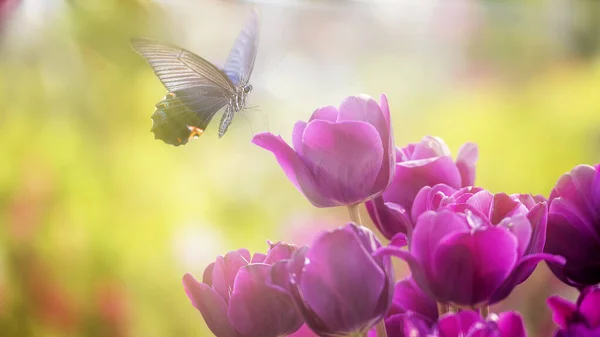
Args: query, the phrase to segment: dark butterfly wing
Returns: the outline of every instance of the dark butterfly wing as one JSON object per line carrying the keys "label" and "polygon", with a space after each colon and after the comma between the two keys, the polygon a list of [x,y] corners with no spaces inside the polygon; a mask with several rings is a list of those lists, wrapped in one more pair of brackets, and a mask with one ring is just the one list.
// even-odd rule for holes
{"label": "dark butterfly wing", "polygon": [[205,86],[183,89],[167,94],[163,100],[156,104],[156,110],[152,116],[153,124],[151,131],[155,134],[155,138],[163,140],[165,143],[177,146],[186,144],[191,138],[199,136],[203,133],[210,121],[219,110],[228,103],[228,99],[222,96],[219,89]]}
{"label": "dark butterfly wing", "polygon": [[259,13],[255,9],[246,23],[244,28],[238,36],[225,64],[224,71],[234,84],[238,86],[244,86],[248,83],[253,69],[258,46],[259,24]]}
{"label": "dark butterfly wing", "polygon": [[146,38],[137,38],[132,40],[132,46],[138,53],[146,59],[159,79],[170,92],[195,87],[209,87],[211,91],[219,88],[224,96],[232,96],[235,92],[235,86],[225,73],[209,62],[197,55],[179,47],[154,40]]}

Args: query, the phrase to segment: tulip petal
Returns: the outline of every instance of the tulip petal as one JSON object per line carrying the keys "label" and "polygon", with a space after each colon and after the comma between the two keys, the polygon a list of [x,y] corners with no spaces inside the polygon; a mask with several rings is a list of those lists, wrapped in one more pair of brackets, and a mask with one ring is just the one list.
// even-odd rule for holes
{"label": "tulip petal", "polygon": [[[352,327],[351,324],[362,324],[367,320],[372,319],[387,281],[386,275],[371,256],[361,244],[354,230],[347,226],[340,229],[324,233],[315,239],[306,254],[304,270],[298,283],[300,292],[305,302],[310,304],[310,308],[322,321],[327,322],[327,326],[331,331],[346,332],[350,333],[361,326]],[[345,247],[341,251],[338,247]]]}
{"label": "tulip petal", "polygon": [[569,323],[574,313],[576,312],[577,308],[575,304],[564,299],[558,296],[550,296],[547,300],[548,307],[552,310],[552,318],[555,324],[559,326],[560,328],[565,329]]}
{"label": "tulip petal", "polygon": [[391,239],[396,233],[408,233],[408,227],[412,227],[412,223],[408,217],[406,212],[402,206],[391,203],[385,203],[381,196],[366,202],[365,205],[370,216],[377,228],[387,239]]}
{"label": "tulip petal", "polygon": [[212,286],[212,281],[215,262],[211,263],[205,268],[203,275],[202,282],[207,285],[210,286]]}
{"label": "tulip petal", "polygon": [[314,111],[309,121],[310,122],[314,120],[324,120],[332,122],[337,122],[339,113],[338,108],[334,106],[325,106]]}
{"label": "tulip petal", "polygon": [[467,199],[466,203],[471,206],[482,214],[487,218],[494,224],[498,224],[499,220],[495,222],[492,218],[494,202],[494,195],[490,192],[486,190],[482,190],[472,195],[469,199]]}
{"label": "tulip petal", "polygon": [[464,232],[468,233],[469,229],[464,218],[460,215],[450,211],[444,210],[439,212],[429,211],[420,216],[414,230],[411,242],[411,254],[415,256],[423,266],[430,266],[430,257],[436,246],[442,239],[446,235],[457,232]]}
{"label": "tulip petal", "polygon": [[189,274],[185,274],[183,278],[183,283],[185,291],[192,304],[201,314],[210,330],[218,337],[238,337],[238,334],[228,320],[227,315],[227,306],[222,297],[206,285],[198,282]]}
{"label": "tulip petal", "polygon": [[472,233],[457,232],[446,236],[438,243],[434,250],[431,268],[437,284],[437,293],[443,299],[461,305],[475,305],[485,302],[497,287],[501,284],[514,268],[517,261],[517,242],[513,235],[501,228],[492,227],[485,230],[479,230]]}
{"label": "tulip petal", "polygon": [[531,254],[543,252],[546,240],[547,225],[548,217],[548,206],[546,202],[541,202],[532,207],[528,213],[527,216],[532,228],[532,235],[530,243],[527,249],[526,254]]}
{"label": "tulip petal", "polygon": [[458,152],[456,163],[456,165],[461,175],[462,187],[474,185],[475,179],[475,171],[476,164],[478,160],[478,148],[476,144],[468,142],[462,145]]}
{"label": "tulip petal", "polygon": [[252,257],[251,261],[249,262],[254,263],[263,263],[267,256],[266,254],[259,253],[255,253]]}
{"label": "tulip petal", "polygon": [[391,185],[394,188],[388,188],[383,195],[385,201],[398,204],[410,211],[413,202],[420,189],[426,186],[432,186],[443,183],[455,188],[460,188],[460,175],[450,156],[445,156],[441,157],[431,158],[420,160],[415,160],[396,164],[395,173]]}
{"label": "tulip petal", "polygon": [[449,157],[451,153],[447,145],[441,138],[432,136],[424,136],[420,142],[416,144],[411,157],[411,160],[417,160],[438,157],[445,156]]}
{"label": "tulip petal", "polygon": [[498,319],[497,324],[499,331],[499,335],[503,337],[526,337],[526,331],[522,317],[519,313],[515,312],[505,312],[499,314],[499,321]]}
{"label": "tulip petal", "polygon": [[335,205],[350,205],[365,201],[374,196],[377,191],[373,191],[373,185],[381,168],[383,156],[383,149],[379,135],[374,127],[368,123],[352,121],[334,123],[321,120],[317,120],[308,124],[304,133],[303,161],[308,165],[317,185],[322,187],[321,192]]}
{"label": "tulip petal", "polygon": [[393,145],[393,136],[391,130],[389,115],[389,109],[385,95],[382,95],[381,100],[385,105],[386,111],[383,110],[373,98],[365,95],[352,96],[345,99],[340,106],[338,121],[362,121],[373,125],[379,134],[383,150],[383,160],[380,172],[374,183],[377,188],[382,190],[390,184],[392,176],[389,172],[393,172],[395,165],[395,153]]}
{"label": "tulip petal", "polygon": [[396,283],[394,290],[393,304],[388,315],[396,313],[402,313],[410,311],[418,313],[428,318],[432,321],[437,321],[438,317],[438,311],[436,302],[426,295],[422,291],[411,277],[409,277]]}
{"label": "tulip petal", "polygon": [[268,250],[267,256],[264,261],[265,264],[272,264],[278,261],[286,259],[290,259],[297,248],[296,246],[292,245],[283,242],[279,242],[273,245],[269,251]]}
{"label": "tulip petal", "polygon": [[555,275],[568,284],[578,287],[581,285],[597,284],[600,280],[600,261],[597,259],[590,259],[589,256],[600,256],[600,242],[594,238],[589,236],[589,232],[585,231],[580,227],[576,227],[560,214],[549,213],[547,237],[545,248],[545,252],[552,254],[561,255],[565,257],[567,261],[566,265],[562,267],[551,264],[548,265]]}
{"label": "tulip petal", "polygon": [[526,256],[520,260],[512,272],[496,290],[490,298],[489,305],[493,304],[505,299],[512,291],[516,286],[524,282],[534,271],[538,263],[544,261],[558,265],[564,265],[565,259],[561,256],[539,253],[537,254],[531,254]]}
{"label": "tulip petal", "polygon": [[293,149],[301,156],[303,152],[303,147],[302,138],[303,140],[304,131],[307,125],[307,123],[303,121],[299,121],[295,123],[292,134],[292,141]]}
{"label": "tulip petal", "polygon": [[270,266],[265,264],[252,264],[240,269],[236,278],[228,310],[228,316],[233,326],[243,337],[283,336],[294,332],[300,328],[303,322],[293,304],[292,299],[288,293],[267,285],[267,280],[270,276]]}
{"label": "tulip petal", "polygon": [[518,245],[518,251],[519,257],[523,256],[529,246],[531,239],[532,234],[532,230],[531,225],[528,219],[525,215],[518,215],[516,216],[509,217],[502,219],[497,227],[502,227],[514,234],[515,238],[517,239]]}
{"label": "tulip petal", "polygon": [[437,184],[432,187],[426,186],[421,189],[416,196],[413,202],[411,212],[411,220],[416,223],[419,215],[429,210],[437,210],[441,205],[444,199],[456,192],[456,189],[445,184]]}
{"label": "tulip petal", "polygon": [[481,318],[478,313],[470,310],[466,310],[455,314],[447,314],[443,316],[439,319],[438,326],[439,335],[445,337],[461,337],[466,335],[470,328],[472,326],[476,323],[481,321]]}
{"label": "tulip petal", "polygon": [[591,289],[588,291],[584,291],[584,295],[579,306],[579,310],[584,317],[589,326],[595,328],[600,328],[600,288],[596,287]]}
{"label": "tulip petal", "polygon": [[560,177],[552,193],[558,194],[563,199],[568,200],[570,204],[576,206],[577,212],[581,214],[580,217],[593,218],[596,212],[595,204],[593,206],[593,197],[591,194],[591,186],[593,186],[594,178],[596,174],[596,170],[594,167],[587,165],[578,165],[569,172]]}
{"label": "tulip petal", "polygon": [[273,153],[288,178],[301,193],[303,193],[312,204],[318,207],[323,207],[336,206],[320,194],[320,189],[307,167],[297,154],[281,137],[268,133],[261,133],[254,136],[253,143]]}

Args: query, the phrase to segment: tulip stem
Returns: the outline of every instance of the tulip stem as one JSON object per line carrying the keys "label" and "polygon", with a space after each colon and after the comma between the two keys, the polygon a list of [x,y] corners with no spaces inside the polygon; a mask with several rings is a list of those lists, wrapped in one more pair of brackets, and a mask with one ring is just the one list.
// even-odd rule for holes
{"label": "tulip stem", "polygon": [[359,204],[355,204],[348,206],[348,209],[351,221],[355,223],[357,225],[362,226],[362,223],[359,210]]}
{"label": "tulip stem", "polygon": [[482,318],[486,319],[489,314],[489,306],[485,305],[487,306],[485,306],[480,309],[480,313],[482,317]]}
{"label": "tulip stem", "polygon": [[386,327],[385,326],[385,320],[383,319],[376,324],[375,328],[377,337],[387,337]]}
{"label": "tulip stem", "polygon": [[449,305],[438,302],[437,305],[438,311],[438,315],[441,316],[448,312],[449,312]]}

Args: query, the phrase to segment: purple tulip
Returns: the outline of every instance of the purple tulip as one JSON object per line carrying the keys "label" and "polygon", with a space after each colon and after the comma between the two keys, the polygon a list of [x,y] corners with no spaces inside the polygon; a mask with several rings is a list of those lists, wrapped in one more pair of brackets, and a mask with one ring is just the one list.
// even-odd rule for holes
{"label": "purple tulip", "polygon": [[560,255],[565,257],[567,262],[563,267],[549,264],[551,270],[562,282],[581,289],[586,286],[600,283],[600,164],[594,167],[586,165],[578,165],[570,172],[560,178],[551,193],[546,248],[546,252]]}
{"label": "purple tulip", "polygon": [[351,223],[338,229],[324,232],[317,237],[309,248],[299,249],[290,260],[277,263],[273,269],[273,279],[276,284],[288,290],[292,295],[308,326],[319,336],[341,336],[365,332],[383,318],[391,305],[393,296],[393,271],[389,257],[372,257],[372,253],[382,246],[370,230]]}
{"label": "purple tulip", "polygon": [[475,176],[475,167],[478,157],[478,150],[476,145],[472,143],[466,143],[460,148],[456,162],[453,162],[449,149],[442,139],[436,137],[426,136],[417,144],[411,144],[404,148],[396,150],[396,172],[389,188],[380,196],[366,204],[370,217],[380,231],[386,238],[390,239],[397,233],[409,233],[415,223],[410,218],[411,211],[414,199],[421,188],[443,183],[453,188],[457,188],[474,185]]}
{"label": "purple tulip", "polygon": [[220,256],[205,269],[202,282],[198,282],[189,274],[185,274],[183,278],[183,284],[187,295],[196,309],[200,311],[207,325],[216,337],[276,337],[292,333],[299,329],[303,322],[301,317],[294,306],[292,297],[284,290],[272,285],[271,274],[272,264],[283,259],[290,258],[297,247],[282,243],[272,244],[268,254],[255,254],[252,258],[247,250],[243,249],[227,253],[224,257]]}
{"label": "purple tulip", "polygon": [[[418,287],[412,278],[409,277],[396,283],[394,293],[392,305],[385,317],[385,325],[388,336],[392,337],[408,337],[420,334],[424,336],[431,331],[432,327],[438,318],[438,311],[436,302],[424,294]],[[376,337],[376,329],[369,330],[369,337]]]}
{"label": "purple tulip", "polygon": [[299,121],[295,125],[292,137],[293,149],[281,137],[268,133],[257,134],[253,139],[253,143],[272,152],[287,176],[299,191],[316,207],[348,206],[361,203],[380,195],[390,183],[394,173],[395,152],[393,148],[393,140],[388,103],[385,95],[381,95],[379,104],[373,99],[365,95],[347,97],[339,108],[328,106],[316,110],[308,122]]}
{"label": "purple tulip", "polygon": [[[434,337],[432,330],[433,322],[419,314],[411,311],[400,314],[396,314],[386,318],[385,321],[386,332],[388,337]],[[376,330],[373,329],[368,332],[368,337],[378,337]]]}
{"label": "purple tulip", "polygon": [[498,314],[491,314],[485,319],[480,316],[478,312],[467,310],[454,314],[447,314],[440,318],[437,326],[437,330],[434,336],[445,337],[526,337],[526,330],[521,315],[516,312],[506,312]]}
{"label": "purple tulip", "polygon": [[[540,261],[546,259],[561,264],[562,258],[537,252],[541,243],[532,241],[532,237],[542,238],[544,235],[532,235],[533,229],[529,219],[544,221],[545,203],[538,204],[530,211],[515,198],[502,194],[492,195],[484,189],[474,194],[465,193],[466,189],[458,192],[457,203],[448,203],[438,211],[427,211],[419,216],[408,251],[403,250],[393,244],[402,240],[395,237],[391,245],[380,250],[377,255],[392,254],[405,260],[411,269],[413,278],[422,290],[438,302],[458,306],[475,308],[492,304],[504,299],[515,286],[523,282],[531,273],[533,267]],[[543,228],[543,224],[536,227]]]}
{"label": "purple tulip", "polygon": [[549,306],[553,313],[553,320],[560,327],[556,332],[555,337],[596,337],[600,336],[600,286],[585,288],[579,296],[576,303],[572,303],[558,296],[550,296],[547,301]]}
{"label": "purple tulip", "polygon": [[523,194],[513,195],[507,195],[503,193],[493,194],[480,188],[468,187],[456,190],[446,185],[440,184],[435,186],[422,188],[415,199],[412,211],[412,218],[416,220],[421,213],[432,210],[450,209],[457,212],[463,213],[468,210],[480,218],[484,219],[490,224],[504,229],[512,233],[517,240],[518,248],[515,253],[517,259],[516,264],[511,273],[498,288],[494,291],[489,300],[490,305],[506,298],[515,287],[526,280],[533,272],[538,263],[544,259],[554,264],[561,263],[562,259],[548,254],[543,254],[546,237],[547,217],[547,203],[543,197]]}

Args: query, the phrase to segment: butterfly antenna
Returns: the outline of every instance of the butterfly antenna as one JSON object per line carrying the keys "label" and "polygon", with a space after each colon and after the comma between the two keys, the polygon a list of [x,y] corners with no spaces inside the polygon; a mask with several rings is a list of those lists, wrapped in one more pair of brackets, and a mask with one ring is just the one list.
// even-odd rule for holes
{"label": "butterfly antenna", "polygon": [[[248,122],[250,129],[251,134],[253,134],[254,136],[254,134],[251,121],[242,113],[238,114],[241,116]],[[252,109],[250,108],[245,108],[248,109]]]}

